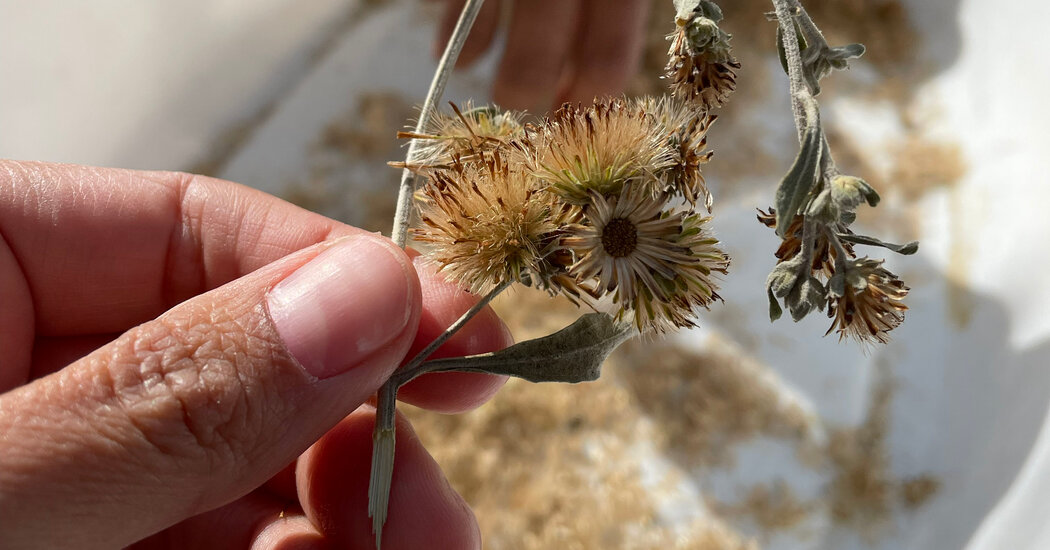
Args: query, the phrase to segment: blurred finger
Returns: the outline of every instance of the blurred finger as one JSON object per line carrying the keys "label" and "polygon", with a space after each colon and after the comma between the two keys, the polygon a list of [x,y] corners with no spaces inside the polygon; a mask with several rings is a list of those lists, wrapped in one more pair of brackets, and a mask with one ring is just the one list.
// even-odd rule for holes
{"label": "blurred finger", "polygon": [[[300,508],[258,492],[254,492],[226,505],[190,518],[172,527],[132,545],[128,550],[217,550],[259,548],[280,548],[273,543],[279,540],[295,539],[321,541],[321,535],[304,516]],[[306,548],[319,548],[315,546],[300,546]]]}
{"label": "blurred finger", "polygon": [[[499,24],[500,0],[489,0],[483,3],[457,61],[457,67],[465,67],[472,63],[482,56],[491,45]],[[452,34],[466,0],[445,0],[446,5],[440,26],[435,38],[433,49],[435,58],[441,57]]]}
{"label": "blurred finger", "polygon": [[307,517],[300,514],[286,515],[273,520],[262,529],[251,545],[251,550],[323,550],[339,548],[338,546],[334,546],[324,537]]}
{"label": "blurred finger", "polygon": [[[337,548],[374,548],[375,544],[368,515],[368,490],[371,461],[374,408],[362,407],[348,417],[300,457],[297,473],[299,499],[307,516]],[[395,461],[388,519],[383,531],[383,549],[388,550],[468,550],[480,548],[480,534],[473,514],[462,499],[451,487],[436,463],[423,447],[405,419],[398,417]]]}
{"label": "blurred finger", "polygon": [[563,71],[569,59],[569,53],[576,40],[575,36],[581,4],[581,0],[540,0],[520,1],[514,3],[509,25],[506,48],[498,70],[493,90],[493,100],[503,108],[528,111],[541,115],[553,106]]}
{"label": "blurred finger", "polygon": [[578,102],[589,103],[596,97],[622,93],[637,70],[643,52],[644,36],[650,5],[650,0],[583,0],[581,23],[582,31],[579,37],[573,62],[573,67],[559,102]]}

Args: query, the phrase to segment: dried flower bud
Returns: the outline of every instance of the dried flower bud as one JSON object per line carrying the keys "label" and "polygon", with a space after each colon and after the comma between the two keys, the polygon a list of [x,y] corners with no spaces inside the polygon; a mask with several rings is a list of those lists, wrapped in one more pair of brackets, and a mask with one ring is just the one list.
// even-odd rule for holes
{"label": "dried flower bud", "polygon": [[697,103],[707,110],[722,106],[736,87],[736,72],[741,67],[732,55],[729,43],[731,36],[720,29],[717,23],[722,13],[708,14],[703,6],[713,3],[705,2],[690,17],[676,20],[677,30],[667,37],[672,42],[668,53],[669,59],[665,69],[672,95]]}
{"label": "dried flower bud", "polygon": [[907,308],[902,301],[910,291],[897,276],[882,267],[882,260],[863,258],[852,261],[845,273],[836,274],[829,283],[830,298],[828,306],[828,315],[834,319],[827,333],[837,330],[841,339],[849,336],[860,342],[870,342],[886,343],[890,340],[886,333],[900,325],[904,319],[904,312]]}
{"label": "dried flower bud", "polygon": [[602,195],[615,195],[629,182],[653,196],[662,193],[661,182],[654,176],[673,164],[673,153],[667,145],[665,132],[652,116],[636,105],[619,99],[597,101],[587,109],[571,104],[564,105],[524,139],[514,143],[518,151],[523,154],[525,163],[534,174],[549,185],[552,191],[572,204],[586,204],[594,192]]}
{"label": "dried flower bud", "polygon": [[561,242],[579,258],[568,271],[595,300],[609,295],[619,307],[618,317],[633,316],[639,330],[653,329],[661,332],[676,327],[693,326],[696,307],[707,307],[718,295],[712,272],[726,273],[729,257],[717,247],[717,241],[706,232],[704,226],[709,219],[686,212],[674,212],[666,208],[665,197],[655,197],[627,183],[619,196],[604,196],[592,191],[591,202],[584,209],[585,222],[569,227],[570,234]]}
{"label": "dried flower bud", "polygon": [[[478,153],[489,152],[505,146],[522,132],[521,114],[513,111],[502,111],[496,106],[474,106],[468,102],[461,108],[450,102],[453,113],[436,112],[433,117],[426,133],[398,132],[398,138],[414,138],[420,140],[410,167],[418,172],[425,168],[448,168],[457,157],[462,162],[467,162]],[[405,167],[399,163],[391,163],[396,166]]]}
{"label": "dried flower bud", "polygon": [[433,245],[428,253],[450,277],[478,293],[483,293],[506,281],[515,281],[550,288],[554,279],[564,271],[570,260],[559,259],[557,251],[561,228],[577,219],[578,209],[560,202],[540,188],[537,181],[523,171],[509,168],[497,150],[491,153],[472,152],[471,156],[481,161],[466,164],[455,159],[449,170],[436,170],[429,174],[430,178],[417,195],[423,227],[412,230],[416,240]]}

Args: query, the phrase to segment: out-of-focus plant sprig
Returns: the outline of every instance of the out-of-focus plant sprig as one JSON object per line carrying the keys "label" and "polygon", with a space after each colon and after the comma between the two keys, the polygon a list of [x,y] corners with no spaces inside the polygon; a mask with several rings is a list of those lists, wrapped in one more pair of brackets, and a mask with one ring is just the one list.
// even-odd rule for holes
{"label": "out-of-focus plant sprig", "polygon": [[815,310],[826,308],[833,321],[828,333],[837,330],[841,338],[848,336],[862,342],[888,342],[887,334],[902,322],[906,308],[903,301],[909,290],[897,276],[882,267],[882,261],[856,256],[853,245],[879,246],[904,255],[917,252],[918,244],[914,242],[903,245],[887,243],[873,237],[854,234],[850,228],[856,217],[856,210],[862,203],[874,207],[880,202],[878,193],[863,179],[841,173],[834,162],[820,118],[819,106],[815,98],[820,92],[820,80],[836,69],[846,69],[848,60],[864,54],[864,46],[859,44],[831,47],[798,0],[773,0],[778,27],[777,38],[780,59],[789,77],[792,108],[801,147],[793,164],[776,191],[774,208],[759,212],[758,220],[773,229],[782,240],[776,255],[779,262],[767,279],[770,318],[775,321],[783,314],[780,299],[796,322]]}

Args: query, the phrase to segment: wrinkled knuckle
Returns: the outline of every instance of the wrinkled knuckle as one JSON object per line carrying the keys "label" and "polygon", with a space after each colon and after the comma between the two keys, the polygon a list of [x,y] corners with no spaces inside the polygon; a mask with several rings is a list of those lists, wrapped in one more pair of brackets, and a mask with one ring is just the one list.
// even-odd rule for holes
{"label": "wrinkled knuckle", "polygon": [[266,398],[264,389],[249,381],[259,362],[268,360],[270,346],[255,337],[237,319],[218,319],[204,311],[186,316],[180,315],[180,322],[169,322],[163,317],[123,336],[118,346],[119,360],[111,362],[110,369],[114,396],[143,437],[165,455],[197,459],[204,457],[217,461],[234,460],[250,454],[253,443],[262,428]]}

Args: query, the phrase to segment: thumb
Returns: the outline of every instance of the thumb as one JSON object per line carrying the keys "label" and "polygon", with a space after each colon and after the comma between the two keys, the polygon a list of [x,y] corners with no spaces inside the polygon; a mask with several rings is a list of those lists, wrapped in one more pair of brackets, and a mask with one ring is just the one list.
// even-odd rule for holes
{"label": "thumb", "polygon": [[421,291],[409,258],[391,242],[375,235],[360,235],[305,249],[178,306],[62,370],[0,397],[0,547],[63,547],[75,540],[78,547],[120,547],[191,516],[231,501],[263,483],[371,395],[401,361],[413,340],[420,315]]}

